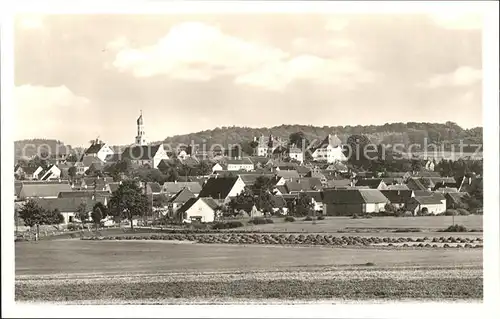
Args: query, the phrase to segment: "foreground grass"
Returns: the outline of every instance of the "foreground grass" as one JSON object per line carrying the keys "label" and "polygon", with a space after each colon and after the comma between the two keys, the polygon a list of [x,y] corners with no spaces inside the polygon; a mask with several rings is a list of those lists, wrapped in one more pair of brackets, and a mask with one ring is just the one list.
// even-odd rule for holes
{"label": "foreground grass", "polygon": [[123,300],[189,298],[214,298],[283,299],[318,300],[323,299],[363,300],[384,299],[392,300],[409,299],[449,300],[464,299],[483,299],[483,284],[481,276],[473,278],[417,279],[359,279],[295,280],[236,280],[223,282],[176,281],[172,282],[116,283],[89,283],[84,285],[68,283],[63,284],[31,285],[27,283],[16,283],[15,290],[16,301],[50,301],[54,302],[100,300]]}

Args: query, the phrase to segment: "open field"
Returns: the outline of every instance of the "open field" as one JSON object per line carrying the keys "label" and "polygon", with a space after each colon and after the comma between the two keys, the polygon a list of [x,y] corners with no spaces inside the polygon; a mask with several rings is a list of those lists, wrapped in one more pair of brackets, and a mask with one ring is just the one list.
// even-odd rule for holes
{"label": "open field", "polygon": [[367,230],[378,231],[386,229],[392,229],[415,228],[425,231],[437,231],[448,227],[453,223],[463,225],[469,229],[483,230],[483,215],[470,215],[468,216],[451,216],[409,217],[377,217],[365,219],[354,219],[350,217],[328,217],[324,220],[317,220],[314,225],[311,221],[305,221],[298,219],[294,222],[284,222],[283,218],[279,219],[275,218],[273,224],[253,225],[248,225],[242,229],[255,230],[275,232],[334,232],[359,229],[360,230]]}
{"label": "open field", "polygon": [[279,298],[294,300],[328,300],[347,299],[351,300],[394,299],[471,299],[478,300],[482,298],[482,250],[391,250],[339,248],[180,244],[161,241],[100,241],[58,240],[50,241],[16,243],[16,299],[25,301],[96,302],[103,301],[123,303],[146,300],[150,303],[179,299],[185,299],[197,302],[214,298],[223,300],[228,298],[260,300]]}

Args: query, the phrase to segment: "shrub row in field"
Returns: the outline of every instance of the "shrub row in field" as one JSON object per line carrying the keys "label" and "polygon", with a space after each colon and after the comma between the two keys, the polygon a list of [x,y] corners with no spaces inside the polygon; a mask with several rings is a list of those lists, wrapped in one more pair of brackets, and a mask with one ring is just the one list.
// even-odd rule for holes
{"label": "shrub row in field", "polygon": [[450,237],[418,238],[407,237],[409,238],[346,236],[338,237],[330,235],[296,235],[274,234],[219,234],[215,235],[179,234],[154,234],[143,236],[134,236],[82,237],[83,240],[166,240],[189,241],[208,244],[255,244],[278,245],[308,245],[331,246],[375,246],[428,247],[451,247],[449,245],[466,248],[482,248],[482,238],[473,239],[469,238]]}

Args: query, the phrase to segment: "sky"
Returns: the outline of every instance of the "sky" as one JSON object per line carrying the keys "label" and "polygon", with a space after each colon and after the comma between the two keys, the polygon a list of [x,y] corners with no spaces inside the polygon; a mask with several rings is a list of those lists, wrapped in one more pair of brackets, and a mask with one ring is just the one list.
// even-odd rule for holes
{"label": "sky", "polygon": [[323,126],[381,124],[395,122],[455,122],[465,128],[482,126],[481,17],[473,15],[425,15],[379,14],[375,15],[289,14],[262,14],[186,15],[18,15],[15,22],[15,122],[15,139],[36,138],[54,138],[75,146],[88,146],[88,141],[97,137],[112,145],[133,143],[136,135],[136,120],[142,109],[147,139],[157,141],[173,135],[191,133],[223,126],[269,127],[284,124],[301,124]]}

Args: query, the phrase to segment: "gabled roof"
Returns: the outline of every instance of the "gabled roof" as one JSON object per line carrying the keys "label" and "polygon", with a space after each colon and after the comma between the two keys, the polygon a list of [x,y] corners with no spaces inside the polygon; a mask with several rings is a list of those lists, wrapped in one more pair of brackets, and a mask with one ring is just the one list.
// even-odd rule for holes
{"label": "gabled roof", "polygon": [[121,159],[121,155],[123,155],[120,153],[113,153],[115,154],[110,154],[105,157],[105,161],[108,162],[117,162]]}
{"label": "gabled roof", "polygon": [[308,177],[317,178],[321,180],[327,179],[326,178],[326,177],[323,173],[314,171],[309,172],[306,176]]}
{"label": "gabled roof", "polygon": [[328,187],[338,188],[339,187],[350,187],[351,185],[351,180],[347,179],[343,179],[337,180],[333,179],[335,180],[329,180],[327,183]]}
{"label": "gabled roof", "polygon": [[288,194],[288,190],[286,186],[285,185],[282,185],[274,187],[282,194]]}
{"label": "gabled roof", "polygon": [[299,148],[295,147],[290,147],[288,153],[291,154],[301,154],[302,152],[303,151]]}
{"label": "gabled roof", "polygon": [[291,181],[287,181],[285,184],[289,193],[292,192],[296,192],[314,190],[320,190],[322,189],[322,185],[321,181],[317,178],[302,178],[298,179],[295,179]]}
{"label": "gabled roof", "polygon": [[414,178],[409,178],[406,184],[407,185],[409,189],[417,191],[418,190],[427,190],[427,186],[426,188],[418,179]]}
{"label": "gabled roof", "polygon": [[441,204],[441,200],[439,198],[435,198],[434,196],[416,196],[409,201],[411,202],[416,202],[422,205]]}
{"label": "gabled roof", "polygon": [[183,188],[171,198],[169,200],[170,203],[184,203],[188,201],[189,199],[197,197],[191,192],[191,191],[186,188]]}
{"label": "gabled roof", "polygon": [[344,172],[348,171],[348,167],[344,164],[340,162],[336,162],[331,164],[326,167],[326,170],[333,171]]}
{"label": "gabled roof", "polygon": [[317,147],[318,148],[325,148],[330,145],[330,146],[334,148],[340,146],[341,146],[342,142],[341,141],[337,136],[336,134],[334,135],[329,134]]}
{"label": "gabled roof", "polygon": [[229,165],[229,164],[236,165],[253,165],[253,162],[249,159],[251,158],[245,157],[240,158],[242,159],[227,159],[226,163]]}
{"label": "gabled roof", "polygon": [[229,193],[232,189],[239,177],[214,177],[216,178],[211,178],[207,180],[200,193],[198,197],[211,197],[217,199],[225,199]]}
{"label": "gabled roof", "polygon": [[452,205],[453,203],[457,204],[459,203],[466,204],[464,200],[468,195],[468,193],[462,192],[455,192],[453,193],[447,193],[446,192],[445,197]]}
{"label": "gabled roof", "polygon": [[356,182],[355,186],[357,187],[362,186],[366,186],[370,188],[375,189],[379,187],[382,182],[383,184],[383,180],[379,178],[370,178],[366,179],[360,179]]}
{"label": "gabled roof", "polygon": [[30,175],[34,173],[37,169],[41,168],[40,166],[36,167],[32,166],[22,166],[21,168],[25,174],[29,174]]}
{"label": "gabled roof", "polygon": [[386,203],[390,201],[378,190],[374,189],[337,189],[335,190],[327,190],[323,191],[323,203],[334,204],[357,204],[380,203]]}
{"label": "gabled roof", "polygon": [[96,156],[84,156],[81,161],[85,167],[90,167],[93,163],[103,165],[104,163],[101,159]]}
{"label": "gabled roof", "polygon": [[413,195],[413,191],[409,190],[382,190],[381,192],[384,196],[388,198],[391,203],[403,204],[407,202],[412,196]]}
{"label": "gabled roof", "polygon": [[57,209],[61,212],[76,212],[78,208],[81,203],[85,203],[88,211],[92,211],[93,206],[98,202],[96,201],[85,198],[55,198],[53,199],[35,199],[38,205],[45,209],[49,210],[53,210]]}
{"label": "gabled roof", "polygon": [[458,189],[454,187],[440,187],[442,188],[438,188],[437,191],[443,193],[458,193]]}
{"label": "gabled roof", "polygon": [[298,166],[294,169],[300,174],[306,174],[310,172],[311,170],[310,168],[303,166]]}
{"label": "gabled roof", "polygon": [[67,192],[72,191],[71,187],[70,187],[69,183],[56,183],[36,184],[24,183],[20,191],[19,196],[20,198],[37,197],[57,197],[60,192]]}
{"label": "gabled roof", "polygon": [[170,194],[174,194],[179,192],[182,188],[186,188],[190,190],[192,192],[196,194],[198,194],[201,192],[202,188],[201,184],[198,182],[165,182],[162,188],[162,192]]}
{"label": "gabled roof", "polygon": [[240,178],[242,179],[246,186],[253,186],[258,178],[263,176],[268,178],[272,181],[274,181],[274,175],[272,174],[239,174]]}
{"label": "gabled roof", "polygon": [[87,190],[83,191],[70,191],[60,192],[58,198],[92,198],[95,194],[95,196],[99,195],[103,196],[108,195],[109,197],[110,193],[107,191],[90,191]]}
{"label": "gabled roof", "polygon": [[397,184],[393,185],[388,185],[387,188],[389,190],[410,190],[406,184]]}
{"label": "gabled roof", "polygon": [[268,163],[269,162],[269,158],[268,157],[260,156],[251,156],[249,157],[252,162],[256,164],[259,163],[262,165],[264,165]]}
{"label": "gabled roof", "polygon": [[424,170],[423,170],[416,173],[415,176],[420,177],[440,177],[440,176],[439,172]]}
{"label": "gabled roof", "polygon": [[277,171],[276,174],[277,176],[282,177],[286,179],[295,178],[300,178],[300,176],[298,172],[294,170],[279,170],[281,171]]}
{"label": "gabled roof", "polygon": [[182,213],[187,211],[190,208],[199,200],[200,200],[206,203],[211,209],[215,210],[218,206],[217,202],[213,201],[215,200],[209,197],[208,198],[204,197],[200,197],[198,198],[192,198],[190,199],[183,205],[178,209],[178,212]]}
{"label": "gabled roof", "polygon": [[162,144],[159,144],[155,145],[136,145],[128,147],[123,151],[122,156],[123,159],[128,158],[126,159],[137,160],[153,160],[154,157],[158,151],[161,145]]}
{"label": "gabled roof", "polygon": [[102,148],[106,144],[102,143],[94,143],[83,153],[86,154],[97,154]]}

